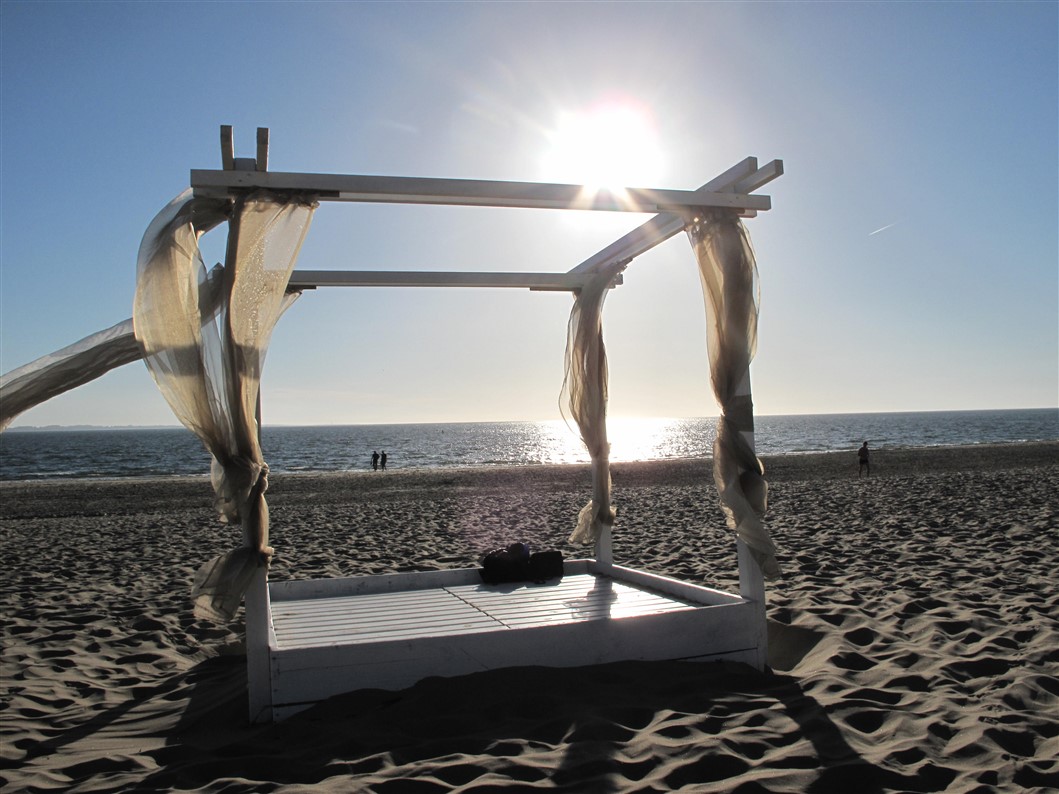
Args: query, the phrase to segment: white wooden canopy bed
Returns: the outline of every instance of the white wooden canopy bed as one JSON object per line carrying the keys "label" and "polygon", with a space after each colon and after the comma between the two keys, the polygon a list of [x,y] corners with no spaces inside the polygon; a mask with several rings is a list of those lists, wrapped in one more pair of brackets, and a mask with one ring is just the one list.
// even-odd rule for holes
{"label": "white wooden canopy bed", "polygon": [[[632,189],[596,193],[571,185],[268,172],[268,129],[259,129],[256,158],[234,158],[231,127],[221,127],[222,170],[192,170],[191,187],[154,218],[141,243],[133,320],[105,332],[111,353],[102,370],[141,355],[178,418],[199,436],[213,457],[213,481],[221,518],[242,527],[242,545],[202,566],[193,589],[198,616],[229,621],[245,596],[250,721],[278,720],[333,695],[362,688],[402,689],[427,676],[452,676],[513,665],[580,666],[623,660],[736,660],[763,669],[767,647],[764,578],[777,575],[774,550],[763,523],[767,489],[754,450],[749,366],[756,343],[756,265],[742,218],[770,208],[770,197],[752,193],[784,172],[780,160],[761,167],[749,157],[695,191]],[[592,458],[592,497],[576,518],[571,541],[590,546],[592,557],[565,561],[564,577],[542,583],[484,584],[476,568],[317,580],[268,581],[267,468],[260,447],[259,383],[270,334],[281,313],[302,290],[325,286],[389,286],[504,287],[570,291],[575,297],[568,330],[564,398]],[[740,587],[738,595],[616,565],[612,559],[609,451],[606,430],[607,372],[601,322],[603,300],[632,259],[683,230],[688,232],[699,266],[707,310],[711,378],[721,409],[714,452],[714,475],[723,511],[737,543]],[[412,203],[659,213],[566,273],[466,273],[293,270],[314,209],[320,201]],[[223,221],[229,224],[226,263],[206,272],[198,250],[198,237]]]}

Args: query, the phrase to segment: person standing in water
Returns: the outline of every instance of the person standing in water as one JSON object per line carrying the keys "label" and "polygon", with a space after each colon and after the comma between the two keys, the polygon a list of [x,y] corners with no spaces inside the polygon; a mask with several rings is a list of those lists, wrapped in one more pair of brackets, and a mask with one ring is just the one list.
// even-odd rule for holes
{"label": "person standing in water", "polygon": [[380,462],[381,466],[381,469],[385,470],[387,463],[387,454],[385,450],[381,454]]}
{"label": "person standing in water", "polygon": [[870,476],[870,467],[868,441],[864,441],[858,451],[859,467],[859,472],[858,476]]}
{"label": "person standing in water", "polygon": [[373,451],[371,458],[371,465],[374,470],[378,470],[378,468],[380,457],[379,453],[377,451]]}

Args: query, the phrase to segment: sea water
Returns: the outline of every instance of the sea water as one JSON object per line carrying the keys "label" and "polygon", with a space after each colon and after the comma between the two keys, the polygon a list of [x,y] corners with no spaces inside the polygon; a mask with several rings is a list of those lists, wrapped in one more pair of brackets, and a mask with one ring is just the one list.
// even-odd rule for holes
{"label": "sea water", "polygon": [[[262,445],[272,472],[337,472],[369,469],[372,451],[386,452],[390,469],[588,463],[588,455],[575,430],[558,421],[368,425],[263,428]],[[756,446],[760,455],[789,454],[856,449],[865,440],[875,449],[1059,440],[1059,409],[766,416],[756,417]],[[57,478],[145,477],[168,475],[201,475],[209,472],[209,456],[197,438],[183,428],[156,429],[9,430],[0,435],[0,481]],[[710,456],[717,418],[677,419],[609,419],[608,424],[613,462]]]}

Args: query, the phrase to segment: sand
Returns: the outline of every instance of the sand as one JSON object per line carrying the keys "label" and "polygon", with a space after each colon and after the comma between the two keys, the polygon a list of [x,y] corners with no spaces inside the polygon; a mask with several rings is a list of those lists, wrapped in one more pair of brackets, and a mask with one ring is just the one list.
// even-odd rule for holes
{"label": "sand", "polygon": [[[737,791],[741,792],[1050,791],[1059,786],[1059,443],[875,452],[872,477],[858,479],[854,453],[765,458],[771,488],[770,519],[785,577],[768,588],[771,670],[763,674],[737,664],[625,663],[574,669],[516,668],[451,679],[430,678],[402,692],[364,691],[336,697],[277,725],[248,726],[241,628],[195,621],[187,588],[195,567],[233,542],[233,531],[215,522],[206,479],[0,483],[4,557],[0,585],[3,649],[0,694],[0,785],[5,792],[202,791],[470,792],[544,790],[574,792]],[[270,493],[275,579],[469,566],[485,550],[514,538],[582,557],[564,539],[590,487],[585,466],[465,471],[400,471],[274,477]],[[736,587],[735,552],[702,461],[615,465],[616,559],[624,564],[728,589]]]}

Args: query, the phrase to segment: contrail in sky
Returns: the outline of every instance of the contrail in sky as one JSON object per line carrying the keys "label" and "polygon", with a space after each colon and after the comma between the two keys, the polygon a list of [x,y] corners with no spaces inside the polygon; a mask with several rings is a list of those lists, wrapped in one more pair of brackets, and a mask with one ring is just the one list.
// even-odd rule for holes
{"label": "contrail in sky", "polygon": [[896,225],[899,222],[895,222],[875,230],[875,231],[869,233],[869,236],[873,236],[890,228]]}

